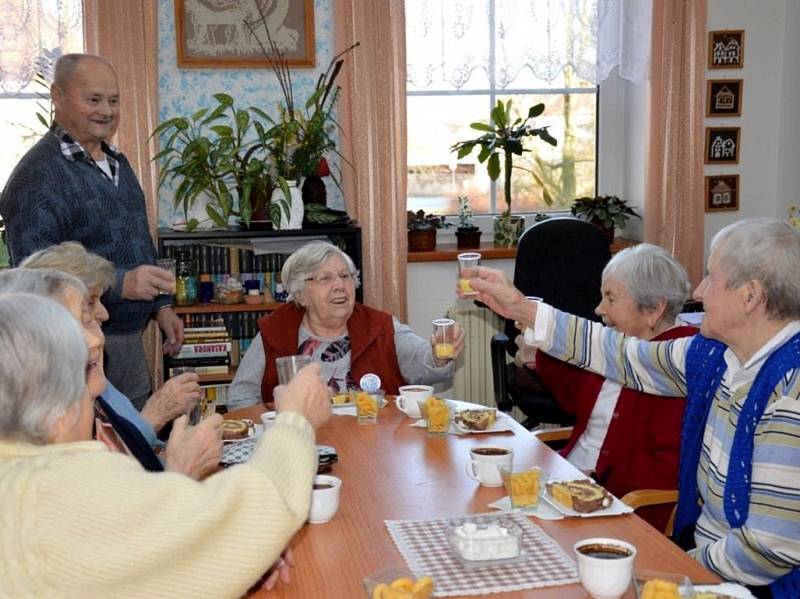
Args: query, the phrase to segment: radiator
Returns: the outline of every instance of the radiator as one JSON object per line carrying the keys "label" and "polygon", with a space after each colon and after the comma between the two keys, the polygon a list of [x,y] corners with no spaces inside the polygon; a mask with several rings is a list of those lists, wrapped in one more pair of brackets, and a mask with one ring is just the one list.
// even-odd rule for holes
{"label": "radiator", "polygon": [[467,305],[454,305],[448,311],[447,316],[457,321],[465,332],[465,348],[457,360],[452,386],[453,398],[496,408],[494,397],[492,378],[490,344],[492,336],[504,328],[504,320],[487,308],[480,308],[471,303]]}

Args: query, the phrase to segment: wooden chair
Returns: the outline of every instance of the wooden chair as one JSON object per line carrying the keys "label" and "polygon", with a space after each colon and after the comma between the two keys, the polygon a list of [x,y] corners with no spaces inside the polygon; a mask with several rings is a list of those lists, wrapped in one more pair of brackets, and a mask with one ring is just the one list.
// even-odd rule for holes
{"label": "wooden chair", "polygon": [[[666,504],[677,504],[678,496],[678,490],[648,489],[639,489],[626,494],[619,499],[634,510],[646,506]],[[567,440],[572,432],[572,427],[560,427],[533,431],[533,434],[541,441],[550,446]],[[674,507],[663,532],[665,536],[671,537],[675,515]]]}

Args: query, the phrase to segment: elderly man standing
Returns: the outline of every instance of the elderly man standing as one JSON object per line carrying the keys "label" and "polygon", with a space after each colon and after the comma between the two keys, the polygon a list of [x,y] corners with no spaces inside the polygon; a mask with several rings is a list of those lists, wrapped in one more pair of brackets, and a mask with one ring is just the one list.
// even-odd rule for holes
{"label": "elderly man standing", "polygon": [[28,255],[40,249],[69,240],[79,241],[89,250],[111,261],[116,269],[114,285],[102,299],[111,317],[105,325],[107,378],[140,408],[149,397],[151,384],[146,364],[141,334],[150,318],[154,317],[166,337],[164,352],[176,352],[182,343],[183,325],[173,309],[169,295],[158,296],[160,291],[173,292],[175,281],[171,274],[155,266],[155,248],[148,228],[144,194],[126,157],[109,143],[119,124],[119,87],[112,65],[95,55],[71,54],[62,57],[56,64],[51,96],[55,111],[55,121],[52,127],[22,159],[14,170],[0,198],[0,213],[5,221],[11,261],[16,266]]}

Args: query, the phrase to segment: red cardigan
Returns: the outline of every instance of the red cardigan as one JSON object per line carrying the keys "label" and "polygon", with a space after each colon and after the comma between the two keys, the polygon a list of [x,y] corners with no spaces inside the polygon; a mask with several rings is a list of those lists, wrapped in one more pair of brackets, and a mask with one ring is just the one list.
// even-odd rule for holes
{"label": "red cardigan", "polygon": [[[406,384],[402,377],[395,348],[393,320],[390,314],[356,303],[352,314],[347,322],[347,326],[351,348],[351,364],[350,371],[354,380],[358,382],[365,373],[376,373],[381,379],[383,388],[387,394],[397,395],[399,387]],[[275,360],[279,357],[298,354],[298,334],[305,310],[292,303],[288,303],[268,315],[261,318],[258,322],[266,357],[266,361],[261,388],[262,402],[271,402],[273,388],[278,384],[277,370]]]}
{"label": "red cardigan", "polygon": [[[622,388],[599,455],[595,471],[595,479],[618,498],[635,489],[676,489],[680,448],[680,435],[685,399],[652,395]],[[551,357],[541,352],[536,353],[536,371],[545,387],[550,391],[562,409],[574,415],[577,419],[570,438],[561,454],[567,456],[585,430],[601,387],[605,381],[603,377]],[[673,506],[654,506],[640,509],[636,512],[660,531],[665,527]],[[695,327],[679,326],[663,332],[652,340],[657,341],[691,336],[699,332]]]}

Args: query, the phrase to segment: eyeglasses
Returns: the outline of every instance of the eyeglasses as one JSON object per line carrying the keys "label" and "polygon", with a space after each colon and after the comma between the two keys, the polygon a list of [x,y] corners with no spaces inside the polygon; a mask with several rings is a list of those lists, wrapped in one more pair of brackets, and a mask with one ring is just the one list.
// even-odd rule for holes
{"label": "eyeglasses", "polygon": [[352,274],[348,272],[342,272],[337,275],[337,274],[330,272],[323,272],[311,277],[304,279],[308,282],[312,281],[321,286],[328,286],[332,285],[337,277],[344,284],[350,284],[354,282],[354,278]]}

